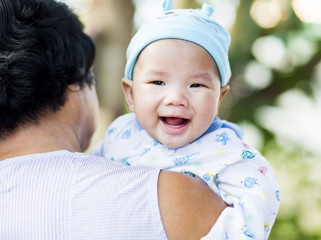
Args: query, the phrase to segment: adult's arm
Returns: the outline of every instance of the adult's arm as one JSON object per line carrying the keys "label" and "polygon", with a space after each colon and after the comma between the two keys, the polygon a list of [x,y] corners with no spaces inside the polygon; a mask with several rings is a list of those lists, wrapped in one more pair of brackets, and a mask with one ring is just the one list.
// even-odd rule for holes
{"label": "adult's arm", "polygon": [[161,171],[159,178],[158,188],[160,211],[166,234],[170,240],[181,239],[189,240],[190,239],[199,239],[207,234],[211,229],[222,212],[227,206],[224,201],[217,196],[213,191],[200,181],[188,176],[179,173],[166,171]]}

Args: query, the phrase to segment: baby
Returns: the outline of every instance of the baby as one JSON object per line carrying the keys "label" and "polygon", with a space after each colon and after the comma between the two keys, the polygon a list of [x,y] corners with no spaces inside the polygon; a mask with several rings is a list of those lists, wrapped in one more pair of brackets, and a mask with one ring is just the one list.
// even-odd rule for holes
{"label": "baby", "polygon": [[259,152],[243,143],[241,130],[235,124],[220,120],[217,116],[220,103],[229,90],[228,83],[231,75],[228,57],[229,35],[223,27],[209,17],[213,11],[211,7],[205,4],[202,9],[173,9],[172,1],[164,1],[164,12],[161,16],[142,26],[130,42],[127,52],[127,62],[122,87],[130,113],[120,117],[112,123],[103,140],[94,150],[95,154],[102,156],[112,161],[121,162],[128,165],[143,165],[185,173],[204,182],[231,207],[226,208],[205,239],[267,239],[277,214],[279,206],[279,188],[276,178],[270,165]]}

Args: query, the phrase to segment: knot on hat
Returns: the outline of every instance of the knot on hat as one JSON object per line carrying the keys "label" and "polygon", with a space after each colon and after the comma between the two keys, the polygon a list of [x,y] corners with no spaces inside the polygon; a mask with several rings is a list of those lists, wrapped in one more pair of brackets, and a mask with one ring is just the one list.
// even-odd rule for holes
{"label": "knot on hat", "polygon": [[[163,12],[167,12],[173,9],[174,9],[173,0],[164,0],[162,6]],[[213,14],[214,10],[212,7],[205,3],[204,3],[202,7],[201,11],[209,17]]]}
{"label": "knot on hat", "polygon": [[164,12],[167,11],[174,9],[173,1],[171,0],[164,0],[162,6]]}

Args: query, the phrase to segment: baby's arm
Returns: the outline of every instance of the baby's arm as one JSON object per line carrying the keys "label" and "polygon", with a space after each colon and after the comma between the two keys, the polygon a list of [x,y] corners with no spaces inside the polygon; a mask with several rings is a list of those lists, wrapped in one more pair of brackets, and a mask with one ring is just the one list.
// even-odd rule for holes
{"label": "baby's arm", "polygon": [[246,158],[225,168],[215,176],[214,181],[218,188],[219,193],[222,199],[228,204],[233,206],[233,208],[228,208],[220,217],[209,236],[217,236],[221,234],[228,239],[267,239],[276,217],[279,206],[279,187],[273,172],[269,165],[262,156],[257,153],[257,155],[251,159]]}

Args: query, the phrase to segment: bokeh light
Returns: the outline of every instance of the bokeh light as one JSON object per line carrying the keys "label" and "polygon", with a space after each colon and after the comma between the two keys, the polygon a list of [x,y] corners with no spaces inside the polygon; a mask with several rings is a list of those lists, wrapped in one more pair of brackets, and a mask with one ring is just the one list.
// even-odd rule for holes
{"label": "bokeh light", "polygon": [[[321,156],[321,150],[320,146],[321,138],[321,128],[319,127],[321,122],[321,99],[314,100],[307,96],[302,90],[296,89],[290,89],[278,98],[276,107],[262,107],[257,113],[258,120],[264,127],[275,133],[275,135],[281,143],[283,139],[287,141],[287,143],[291,143],[295,146],[302,146],[317,155]],[[321,93],[320,89],[318,94]]]}
{"label": "bokeh light", "polygon": [[281,20],[282,16],[282,9],[279,1],[277,0],[255,0],[251,7],[250,14],[251,16],[258,25],[263,28],[272,28],[276,26]]}
{"label": "bokeh light", "polygon": [[299,35],[300,34],[290,37],[289,39],[288,46],[288,51],[289,57],[292,63],[296,66],[298,66],[306,64],[316,52],[317,47],[314,41],[312,41],[305,36],[301,34]]}
{"label": "bokeh light", "polygon": [[292,0],[292,3],[294,11],[301,21],[308,23],[310,23],[321,24],[321,1],[319,0]]}
{"label": "bokeh light", "polygon": [[268,67],[282,71],[289,70],[289,63],[287,57],[287,53],[286,46],[283,41],[279,38],[274,36],[267,36],[265,37],[261,37],[255,40],[251,50],[257,61]]}
{"label": "bokeh light", "polygon": [[260,90],[265,88],[269,86],[271,83],[273,79],[272,73],[270,69],[259,63],[255,61],[250,61],[252,62],[248,63],[245,69],[244,78],[247,84],[251,87],[256,90]]}

